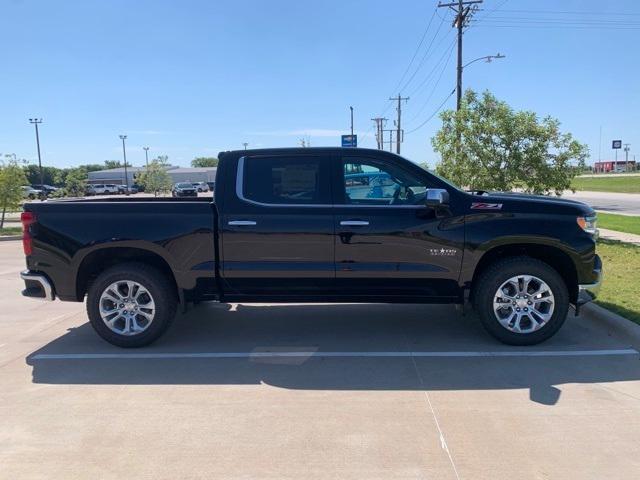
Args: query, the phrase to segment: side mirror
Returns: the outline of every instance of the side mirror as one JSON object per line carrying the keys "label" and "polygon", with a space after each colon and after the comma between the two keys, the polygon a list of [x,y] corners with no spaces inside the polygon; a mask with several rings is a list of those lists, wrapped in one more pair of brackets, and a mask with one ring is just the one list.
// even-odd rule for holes
{"label": "side mirror", "polygon": [[448,191],[444,189],[431,188],[426,190],[425,204],[429,207],[436,208],[434,207],[444,206],[449,204],[449,195]]}

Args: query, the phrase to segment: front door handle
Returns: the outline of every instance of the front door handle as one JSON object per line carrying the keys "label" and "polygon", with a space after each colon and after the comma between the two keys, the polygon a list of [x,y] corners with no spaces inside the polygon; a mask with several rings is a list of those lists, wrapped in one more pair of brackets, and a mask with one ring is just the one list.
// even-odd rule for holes
{"label": "front door handle", "polygon": [[248,220],[233,220],[235,221],[230,221],[229,220],[228,225],[233,226],[254,226],[257,224],[256,221]]}
{"label": "front door handle", "polygon": [[343,221],[340,221],[340,225],[343,226],[368,226],[369,222],[368,221],[356,220],[347,220]]}

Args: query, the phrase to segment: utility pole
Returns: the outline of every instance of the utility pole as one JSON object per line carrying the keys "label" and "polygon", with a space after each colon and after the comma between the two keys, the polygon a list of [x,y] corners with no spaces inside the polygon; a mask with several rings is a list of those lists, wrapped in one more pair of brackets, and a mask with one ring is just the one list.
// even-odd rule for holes
{"label": "utility pole", "polygon": [[467,24],[469,19],[475,11],[477,9],[476,4],[480,4],[484,0],[457,0],[459,1],[448,3],[439,3],[437,8],[443,8],[447,7],[454,11],[456,15],[452,26],[457,28],[457,103],[456,103],[458,111],[460,109],[462,93],[462,76],[463,70],[462,55],[463,29]]}
{"label": "utility pole", "polygon": [[[389,143],[389,151],[393,153],[393,133],[396,132],[396,129],[382,129],[381,132],[381,149],[384,150],[385,148],[385,143]],[[387,141],[384,140],[384,136],[385,132],[389,132],[389,140]]]}
{"label": "utility pole", "polygon": [[147,146],[148,147],[143,147],[143,148],[145,152],[146,167],[148,171],[148,165],[149,167],[148,160],[148,153],[149,147]]}
{"label": "utility pole", "polygon": [[404,99],[404,101],[408,101],[410,97],[402,97],[399,93],[398,96],[389,98],[389,100],[397,100],[397,112],[396,131],[397,129],[396,138],[396,153],[400,155],[401,133],[401,103]]}
{"label": "utility pole", "polygon": [[36,138],[37,144],[37,148],[39,167],[40,182],[41,186],[40,188],[44,188],[43,171],[41,160],[41,154],[39,142],[39,134],[38,125],[42,123],[42,119],[30,118],[29,120],[31,124],[34,124],[35,128]]}
{"label": "utility pole", "polygon": [[388,119],[383,117],[378,117],[370,119],[376,123],[376,135],[377,145],[378,149],[384,149],[383,129],[384,125]]}
{"label": "utility pole", "polygon": [[119,135],[119,137],[122,141],[123,151],[124,162],[125,184],[125,188],[126,188],[125,193],[128,197],[129,193],[128,175],[127,172],[127,163],[126,154],[125,141],[127,137],[126,135]]}

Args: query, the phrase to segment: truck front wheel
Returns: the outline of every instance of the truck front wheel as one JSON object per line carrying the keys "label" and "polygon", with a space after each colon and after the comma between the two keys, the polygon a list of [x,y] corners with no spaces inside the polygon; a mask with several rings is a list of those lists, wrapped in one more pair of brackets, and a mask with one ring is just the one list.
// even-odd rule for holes
{"label": "truck front wheel", "polygon": [[148,265],[137,263],[128,263],[109,268],[98,276],[89,288],[87,299],[87,310],[90,321],[96,332],[109,343],[122,347],[140,347],[150,344],[162,335],[170,325],[176,313],[177,301],[174,289],[170,281],[161,271]]}
{"label": "truck front wheel", "polygon": [[512,257],[497,262],[486,269],[477,279],[474,294],[474,304],[484,328],[493,336],[504,343],[512,345],[532,345],[545,341],[556,333],[566,320],[569,304],[569,297],[566,284],[556,270],[544,262],[528,257]]}

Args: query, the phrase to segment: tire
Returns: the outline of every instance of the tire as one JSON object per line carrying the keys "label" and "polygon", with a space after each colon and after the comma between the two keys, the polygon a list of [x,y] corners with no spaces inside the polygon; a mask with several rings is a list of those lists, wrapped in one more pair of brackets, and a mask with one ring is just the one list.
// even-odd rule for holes
{"label": "tire", "polygon": [[[95,331],[106,341],[119,347],[134,348],[149,345],[160,337],[170,326],[175,316],[177,308],[177,301],[175,289],[165,274],[153,267],[144,264],[132,262],[115,266],[104,271],[92,283],[89,288],[86,307],[90,322]],[[101,302],[105,310],[129,305],[131,309],[128,313],[131,317],[128,322],[122,314],[128,311],[119,309],[121,313],[115,312],[104,321],[100,311]],[[140,287],[134,287],[133,297],[137,295],[138,299],[117,305],[108,298],[125,297],[133,294],[122,282],[132,282]],[[112,329],[106,324],[107,320],[113,320]],[[114,285],[123,287],[114,293]],[[134,308],[137,312],[134,319],[131,315]],[[151,321],[146,320],[153,313]],[[103,294],[109,295],[102,299]],[[109,294],[104,293],[109,289]]]}
{"label": "tire", "polygon": [[[507,258],[499,261],[490,266],[477,278],[474,293],[474,306],[484,327],[493,337],[506,344],[523,346],[538,344],[552,337],[561,327],[566,319],[569,306],[569,294],[565,282],[556,270],[544,262],[525,256]],[[530,294],[546,289],[549,293]],[[531,279],[527,283],[525,276]],[[498,309],[494,311],[494,304]]]}

